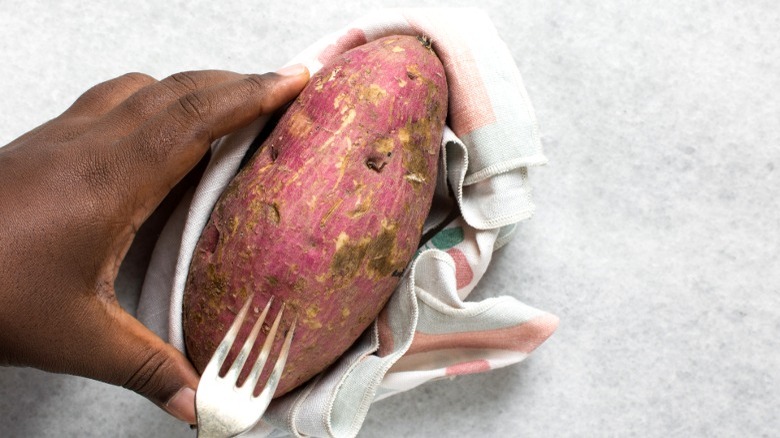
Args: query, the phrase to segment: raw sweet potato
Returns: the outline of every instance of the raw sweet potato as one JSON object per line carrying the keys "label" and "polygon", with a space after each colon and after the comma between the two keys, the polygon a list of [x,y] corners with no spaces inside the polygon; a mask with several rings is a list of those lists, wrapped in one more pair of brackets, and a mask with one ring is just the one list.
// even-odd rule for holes
{"label": "raw sweet potato", "polygon": [[[187,354],[201,373],[246,298],[254,293],[253,308],[238,341],[245,339],[251,325],[272,296],[274,301],[267,325],[284,302],[283,328],[298,320],[290,355],[276,397],[287,392],[332,364],[365,330],[385,305],[418,247],[423,223],[431,206],[441,140],[447,109],[447,86],[443,66],[426,39],[392,35],[345,52],[320,70],[288,109],[261,147],[225,190],[215,207],[194,253],[184,295],[183,317]],[[257,338],[260,346],[267,328]]]}

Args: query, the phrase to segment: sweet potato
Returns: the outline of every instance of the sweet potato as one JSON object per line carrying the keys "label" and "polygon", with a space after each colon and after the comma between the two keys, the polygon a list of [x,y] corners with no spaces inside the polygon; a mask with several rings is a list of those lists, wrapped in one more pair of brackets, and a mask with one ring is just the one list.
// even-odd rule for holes
{"label": "sweet potato", "polygon": [[[254,294],[252,312],[238,340],[245,338],[251,324],[272,296],[272,317],[284,302],[283,328],[298,320],[288,362],[275,396],[282,395],[329,366],[359,337],[385,305],[418,247],[423,223],[429,211],[436,179],[439,150],[447,109],[447,87],[443,67],[427,40],[408,36],[393,36],[376,40],[343,53],[315,74],[250,161],[231,182],[216,205],[196,247],[184,294],[183,318],[187,354],[201,373],[247,296]],[[267,329],[262,331],[257,343],[261,346]]]}

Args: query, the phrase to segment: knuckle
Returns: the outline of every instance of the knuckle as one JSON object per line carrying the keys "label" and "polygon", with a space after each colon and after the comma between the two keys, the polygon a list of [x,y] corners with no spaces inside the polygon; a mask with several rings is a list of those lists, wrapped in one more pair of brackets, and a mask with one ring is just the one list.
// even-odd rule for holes
{"label": "knuckle", "polygon": [[143,73],[137,72],[129,72],[119,77],[118,81],[124,84],[128,87],[138,88],[146,86],[158,82],[154,78],[149,75]]}
{"label": "knuckle", "polygon": [[178,72],[167,77],[160,82],[164,90],[168,93],[169,97],[174,98],[179,97],[198,90],[200,86],[193,72]]}
{"label": "knuckle", "polygon": [[192,91],[198,88],[198,82],[194,77],[192,72],[179,72],[172,75],[167,78],[168,81],[177,84],[181,87],[186,90]]}
{"label": "knuckle", "polygon": [[189,127],[193,125],[201,126],[205,125],[205,113],[209,110],[210,104],[207,99],[203,98],[199,93],[190,93],[178,98],[176,107],[178,111],[183,117],[183,119],[177,119],[183,127]]}
{"label": "knuckle", "polygon": [[273,85],[273,81],[269,80],[267,75],[251,74],[244,79],[244,81],[247,85],[247,95],[255,95],[260,96],[258,103],[258,108],[261,114],[269,113],[270,108],[266,98],[264,97],[272,94]]}
{"label": "knuckle", "polygon": [[161,351],[148,351],[142,359],[141,364],[136,371],[132,373],[122,386],[146,397],[152,399],[166,387],[165,380],[162,376],[169,367],[167,356]]}
{"label": "knuckle", "polygon": [[249,88],[249,92],[253,93],[262,94],[267,94],[271,90],[272,86],[272,81],[268,79],[267,75],[253,74],[245,76],[244,80],[247,84]]}
{"label": "knuckle", "polygon": [[131,72],[93,86],[81,95],[77,100],[74,106],[76,108],[80,108],[80,104],[90,107],[94,105],[100,106],[115,101],[128,95],[132,95],[139,90],[157,81],[150,76],[139,72]]}
{"label": "knuckle", "polygon": [[107,98],[114,95],[122,95],[134,92],[146,86],[156,82],[156,80],[150,76],[139,72],[130,72],[118,77],[115,79],[99,85],[90,90],[98,97],[103,97]]}

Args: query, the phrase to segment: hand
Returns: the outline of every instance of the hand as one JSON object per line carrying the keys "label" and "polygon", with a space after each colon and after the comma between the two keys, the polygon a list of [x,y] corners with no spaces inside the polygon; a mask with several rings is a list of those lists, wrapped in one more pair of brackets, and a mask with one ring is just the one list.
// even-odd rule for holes
{"label": "hand", "polygon": [[29,366],[52,372],[75,374],[126,387],[144,396],[184,422],[195,423],[194,392],[200,378],[186,358],[119,307],[113,286],[121,263],[140,226],[169,192],[203,157],[212,141],[255,120],[258,116],[272,112],[297,95],[308,80],[308,71],[302,67],[277,74],[245,75],[222,71],[202,71],[176,74],[161,81],[134,72],[100,84],[87,91],[61,115],[26,134],[0,149],[0,365]]}

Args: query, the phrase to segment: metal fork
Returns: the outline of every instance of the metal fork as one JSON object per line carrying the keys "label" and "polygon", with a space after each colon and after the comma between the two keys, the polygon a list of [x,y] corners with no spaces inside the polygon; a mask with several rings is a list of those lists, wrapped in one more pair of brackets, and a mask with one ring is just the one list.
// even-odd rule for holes
{"label": "metal fork", "polygon": [[223,378],[218,375],[232,346],[249,310],[252,300],[250,295],[209,362],[201,377],[195,397],[199,438],[223,438],[237,436],[249,430],[259,421],[269,404],[276,389],[289,352],[296,323],[294,321],[287,333],[281,351],[268,380],[258,397],[253,395],[254,389],[268,358],[284,309],[284,303],[267,336],[261,352],[242,386],[237,385],[238,376],[243,368],[271,306],[271,299],[261,314],[235,360]]}

